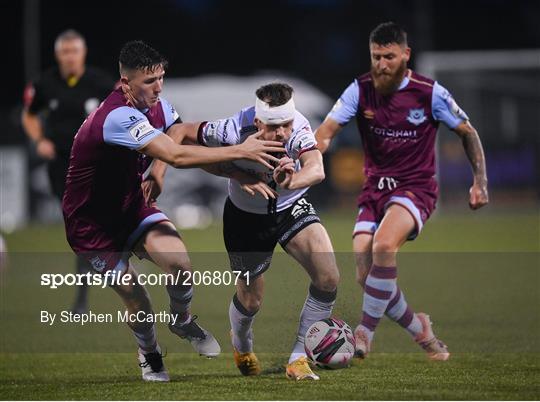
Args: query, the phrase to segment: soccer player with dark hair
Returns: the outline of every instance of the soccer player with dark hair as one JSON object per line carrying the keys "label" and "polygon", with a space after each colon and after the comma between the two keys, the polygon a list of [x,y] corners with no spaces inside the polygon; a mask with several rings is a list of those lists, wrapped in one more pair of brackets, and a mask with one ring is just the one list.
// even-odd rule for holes
{"label": "soccer player with dark hair", "polygon": [[[120,276],[128,273],[134,279],[138,275],[128,261],[131,253],[148,259],[176,278],[186,278],[178,273],[191,270],[190,261],[184,244],[172,223],[153,203],[147,203],[143,194],[142,176],[154,157],[178,168],[184,168],[239,159],[247,159],[269,166],[268,161],[279,161],[267,152],[280,152],[284,150],[280,142],[260,140],[260,135],[251,136],[241,145],[218,149],[179,145],[173,140],[177,137],[180,118],[172,105],[160,96],[167,62],[155,49],[140,41],[125,43],[120,53],[119,62],[121,86],[112,92],[99,107],[83,123],[74,139],[63,201],[63,210],[67,239],[74,252],[88,259],[96,271],[109,276]],[[188,340],[199,354],[212,357],[220,353],[220,346],[212,335],[197,324],[190,311],[193,290],[192,285],[181,282],[166,285],[170,300],[170,313],[177,319],[168,325],[172,332]],[[145,321],[134,321],[129,323],[139,347],[138,353],[143,379],[149,381],[169,381],[168,374],[164,366],[153,323]],[[146,290],[136,279],[126,284],[116,282],[112,286],[122,299],[130,314],[152,314],[152,306]]]}
{"label": "soccer player with dark hair", "polygon": [[[257,375],[261,372],[261,365],[253,351],[253,321],[262,303],[264,292],[264,272],[269,268],[274,249],[278,244],[304,268],[311,281],[301,314],[296,338],[286,370],[287,377],[295,380],[320,379],[309,367],[304,347],[304,337],[309,326],[315,322],[330,317],[336,298],[339,274],[330,239],[307,195],[309,187],[322,181],[324,177],[322,159],[308,121],[295,107],[292,88],[286,83],[272,83],[260,87],[256,92],[255,106],[247,107],[229,118],[199,123],[183,123],[184,139],[212,148],[234,146],[243,142],[257,131],[263,139],[280,141],[286,149],[280,156],[279,163],[273,171],[264,166],[247,161],[238,161],[206,167],[211,173],[229,178],[229,196],[225,203],[223,218],[223,232],[232,270],[242,272],[229,308],[229,314],[235,362],[241,373],[246,376]],[[153,175],[161,181],[165,173],[156,164]]]}
{"label": "soccer player with dark hair", "polygon": [[[22,114],[22,122],[25,132],[35,146],[37,155],[47,162],[47,170],[52,192],[59,202],[62,200],[69,161],[69,157],[74,135],[84,120],[113,89],[114,81],[108,74],[99,69],[85,64],[87,49],[84,37],[77,31],[70,29],[59,34],[54,43],[55,57],[58,65],[47,70],[37,79],[27,85],[24,94],[24,108]],[[77,289],[77,295],[72,310],[77,314],[88,310],[87,285],[79,285]],[[77,271],[82,274],[90,270],[89,262],[81,258],[77,258]]]}
{"label": "soccer player with dark hair", "polygon": [[408,46],[406,32],[394,22],[379,24],[371,33],[369,40],[371,59],[371,71],[358,77],[343,93],[316,133],[319,149],[325,153],[331,141],[352,118],[356,118],[364,149],[366,181],[358,201],[359,211],[353,233],[353,249],[356,256],[357,280],[364,288],[362,319],[355,331],[357,356],[363,358],[369,353],[376,327],[384,314],[407,330],[432,360],[447,360],[450,355],[446,346],[434,335],[429,316],[423,313],[414,313],[407,304],[403,293],[397,285],[397,269],[396,254],[405,241],[414,240],[435,208],[438,192],[435,176],[435,139],[438,126],[441,121],[460,137],[473,171],[473,182],[470,192],[469,206],[474,210],[488,204],[487,177],[483,150],[478,134],[470,123],[467,115],[458,106],[449,92],[437,82],[416,73],[407,68],[411,50]]}

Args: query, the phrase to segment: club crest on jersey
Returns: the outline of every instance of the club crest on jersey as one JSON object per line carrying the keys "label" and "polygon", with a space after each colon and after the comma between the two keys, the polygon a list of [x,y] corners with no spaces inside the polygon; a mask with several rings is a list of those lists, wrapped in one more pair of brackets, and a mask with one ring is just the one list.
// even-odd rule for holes
{"label": "club crest on jersey", "polygon": [[94,257],[89,261],[93,267],[96,271],[101,272],[105,269],[107,265],[105,261],[96,256],[97,257]]}
{"label": "club crest on jersey", "polygon": [[407,121],[417,126],[424,122],[427,118],[424,113],[424,109],[409,109],[409,114],[407,118]]}

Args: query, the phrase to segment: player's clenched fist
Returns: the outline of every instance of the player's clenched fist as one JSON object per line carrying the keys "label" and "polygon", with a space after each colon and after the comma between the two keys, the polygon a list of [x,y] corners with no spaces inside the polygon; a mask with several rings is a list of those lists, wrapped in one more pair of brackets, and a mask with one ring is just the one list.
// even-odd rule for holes
{"label": "player's clenched fist", "polygon": [[469,194],[470,192],[469,204],[470,208],[474,210],[478,209],[484,206],[489,203],[489,197],[487,187],[487,185],[481,185],[475,183],[470,189]]}

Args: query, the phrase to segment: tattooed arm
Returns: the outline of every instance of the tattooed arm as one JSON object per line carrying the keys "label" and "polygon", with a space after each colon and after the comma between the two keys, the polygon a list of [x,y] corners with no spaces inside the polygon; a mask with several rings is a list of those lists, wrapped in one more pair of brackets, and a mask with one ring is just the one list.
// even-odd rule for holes
{"label": "tattooed arm", "polygon": [[470,189],[470,193],[469,204],[470,208],[474,210],[480,208],[488,203],[489,199],[487,185],[487,177],[485,159],[481,142],[477,132],[473,126],[466,120],[457,126],[454,130],[456,133],[461,138],[464,149],[472,168],[474,177],[473,184]]}

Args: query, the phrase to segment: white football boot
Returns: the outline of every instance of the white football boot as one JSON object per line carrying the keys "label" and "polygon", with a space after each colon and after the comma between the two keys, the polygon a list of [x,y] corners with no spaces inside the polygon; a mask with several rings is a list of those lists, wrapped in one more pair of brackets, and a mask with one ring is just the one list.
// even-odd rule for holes
{"label": "white football boot", "polygon": [[138,352],[139,367],[140,365],[142,372],[142,377],[144,381],[155,382],[168,382],[170,379],[167,371],[163,363],[163,357],[160,349],[158,345],[158,348],[155,352],[145,353],[139,347]]}
{"label": "white football boot", "polygon": [[181,326],[176,326],[169,324],[170,331],[182,338],[188,340],[199,355],[211,358],[218,356],[221,351],[220,345],[212,334],[198,325],[195,321],[198,317],[194,315],[189,322]]}

